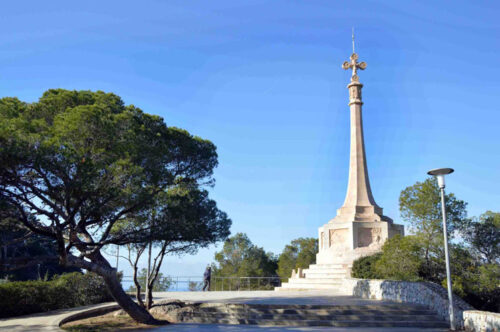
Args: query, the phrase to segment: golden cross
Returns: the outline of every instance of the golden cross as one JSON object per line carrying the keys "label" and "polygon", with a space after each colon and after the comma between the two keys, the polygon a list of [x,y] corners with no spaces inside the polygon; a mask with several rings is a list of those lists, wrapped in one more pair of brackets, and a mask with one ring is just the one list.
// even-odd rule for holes
{"label": "golden cross", "polygon": [[364,70],[367,66],[365,62],[357,62],[358,58],[358,54],[354,53],[350,56],[350,62],[346,61],[342,64],[342,68],[346,70],[352,68],[352,74],[351,81],[359,81],[359,79],[357,75],[357,69],[359,69]]}

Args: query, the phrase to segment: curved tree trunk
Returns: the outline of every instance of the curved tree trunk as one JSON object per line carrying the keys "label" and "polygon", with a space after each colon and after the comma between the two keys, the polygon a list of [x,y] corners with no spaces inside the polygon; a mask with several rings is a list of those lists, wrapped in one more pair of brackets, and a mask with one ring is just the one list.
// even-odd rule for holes
{"label": "curved tree trunk", "polygon": [[133,277],[134,283],[136,287],[136,297],[137,301],[141,307],[145,307],[144,303],[142,299],[141,290],[141,286],[137,278],[137,271],[138,270],[134,269],[134,275]]}
{"label": "curved tree trunk", "polygon": [[72,255],[67,255],[67,264],[85,269],[94,272],[104,278],[104,280],[108,289],[112,296],[121,308],[132,318],[137,322],[146,324],[159,325],[167,322],[157,320],[144,308],[134,302],[130,296],[126,294],[122,287],[117,275],[116,270],[112,268],[102,255],[100,253],[96,253],[91,262]]}
{"label": "curved tree trunk", "polygon": [[116,301],[124,311],[137,322],[148,324],[160,324],[160,321],[157,320],[143,307],[134,302],[130,296],[125,293],[117,276],[114,272],[110,274],[112,275],[103,276],[106,283],[108,289]]}

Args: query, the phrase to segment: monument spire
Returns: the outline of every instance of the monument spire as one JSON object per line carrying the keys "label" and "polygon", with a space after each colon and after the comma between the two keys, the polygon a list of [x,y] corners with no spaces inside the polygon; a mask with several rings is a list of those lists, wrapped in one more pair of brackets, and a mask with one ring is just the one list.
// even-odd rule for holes
{"label": "monument spire", "polygon": [[362,96],[361,92],[363,85],[359,81],[357,70],[364,70],[367,66],[365,62],[358,62],[358,56],[354,51],[354,28],[352,37],[353,45],[353,52],[350,57],[350,61],[346,61],[341,65],[344,70],[352,69],[351,82],[347,87],[349,91],[350,121],[350,131],[351,135],[350,146],[350,156],[349,179],[346,197],[343,205],[337,212],[337,216],[333,221],[345,222],[346,221],[379,221],[388,219],[382,215],[382,209],[376,203],[373,197],[369,181],[366,158],[363,130],[362,115]]}
{"label": "monument spire", "polygon": [[[319,248],[316,258],[316,263],[311,265],[307,270],[300,270],[293,274],[287,284],[283,284],[283,288],[329,288],[338,277],[324,277],[325,270],[335,275],[343,274],[348,277],[354,260],[380,251],[385,241],[397,234],[404,235],[404,229],[403,225],[394,224],[391,219],[383,215],[382,208],[377,205],[372,194],[368,174],[363,132],[362,111],[362,96],[361,91],[363,86],[359,81],[357,71],[366,69],[366,63],[358,61],[358,56],[355,52],[353,30],[353,52],[349,61],[344,62],[342,66],[345,70],[352,69],[351,80],[347,87],[349,92],[350,124],[350,153],[349,176],[347,191],[344,203],[341,208],[337,210],[337,215],[322,226],[318,228]],[[317,279],[319,274],[325,281],[321,286]]]}
{"label": "monument spire", "polygon": [[352,41],[353,53],[355,53],[355,45],[354,30],[354,26],[352,29]]}

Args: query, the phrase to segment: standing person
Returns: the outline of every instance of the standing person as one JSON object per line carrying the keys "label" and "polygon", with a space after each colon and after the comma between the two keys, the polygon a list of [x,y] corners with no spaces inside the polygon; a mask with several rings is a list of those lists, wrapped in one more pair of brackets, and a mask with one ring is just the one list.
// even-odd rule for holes
{"label": "standing person", "polygon": [[208,291],[210,290],[211,276],[211,267],[209,266],[208,265],[204,273],[204,282],[203,291]]}

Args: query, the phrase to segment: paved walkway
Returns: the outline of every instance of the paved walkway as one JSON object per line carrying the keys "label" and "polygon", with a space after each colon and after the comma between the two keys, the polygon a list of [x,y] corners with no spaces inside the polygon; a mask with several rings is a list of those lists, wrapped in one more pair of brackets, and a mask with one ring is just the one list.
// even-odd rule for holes
{"label": "paved walkway", "polygon": [[0,319],[0,331],[10,331],[14,332],[25,331],[32,331],[36,332],[41,331],[47,332],[48,331],[63,331],[59,327],[59,323],[65,318],[79,313],[86,312],[93,309],[99,309],[117,305],[114,303],[106,303],[102,304],[88,306],[68,309],[52,311],[30,315],[16,317],[8,319]]}
{"label": "paved walkway", "polygon": [[[285,292],[263,291],[245,291],[239,292],[233,291],[231,292],[171,292],[155,293],[155,300],[176,299],[187,301],[191,301],[211,303],[237,303],[260,304],[318,304],[341,305],[359,305],[377,303],[394,303],[389,301],[381,301],[362,299],[344,295],[331,291],[295,291]],[[350,328],[278,327],[270,327],[239,325],[188,324],[173,324],[149,330],[139,330],[144,331],[166,332],[171,331],[190,331],[197,332],[220,331],[226,332],[285,331],[353,331],[372,332],[376,331],[411,332],[422,331],[418,329],[398,328]],[[65,318],[92,309],[98,309],[113,305],[113,303],[104,304],[54,311],[26,316],[0,320],[0,331],[10,331],[14,332],[27,331],[39,332],[44,331],[62,331],[58,326],[60,321]],[[424,331],[447,331],[442,329],[431,330],[427,329]]]}

